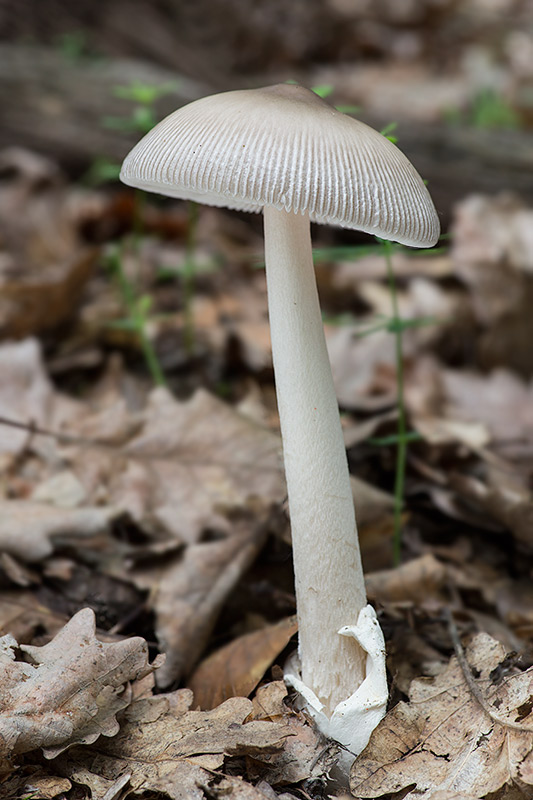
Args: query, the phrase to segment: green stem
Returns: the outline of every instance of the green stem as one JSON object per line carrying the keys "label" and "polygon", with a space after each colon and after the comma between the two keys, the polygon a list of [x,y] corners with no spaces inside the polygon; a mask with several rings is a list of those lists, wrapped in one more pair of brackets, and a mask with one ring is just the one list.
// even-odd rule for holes
{"label": "green stem", "polygon": [[142,319],[137,328],[141,347],[145,360],[154,382],[158,386],[166,386],[166,380],[151,341],[147,335],[145,329],[144,322]]}
{"label": "green stem", "polygon": [[[159,386],[166,386],[166,380],[153,345],[146,332],[146,319],[139,309],[137,298],[132,285],[125,273],[123,268],[122,245],[112,254],[112,260],[114,271],[129,318],[133,321],[134,328],[139,340],[140,346],[147,366],[155,384]],[[133,249],[138,252],[138,239],[133,239]]]}
{"label": "green stem", "polygon": [[[393,560],[395,566],[399,565],[401,561],[402,515],[404,503],[404,492],[408,439],[407,435],[406,416],[404,396],[403,340],[403,330],[401,324],[396,324],[394,330],[397,379],[397,403],[398,413],[397,436],[396,467],[394,495],[394,517]],[[392,244],[386,240],[383,245],[392,304],[393,318],[394,322],[400,322],[397,288],[392,263]]]}

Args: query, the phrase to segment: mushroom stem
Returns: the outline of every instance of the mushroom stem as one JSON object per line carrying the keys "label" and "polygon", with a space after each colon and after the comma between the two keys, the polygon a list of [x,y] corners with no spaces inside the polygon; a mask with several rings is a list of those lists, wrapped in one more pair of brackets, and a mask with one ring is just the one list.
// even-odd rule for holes
{"label": "mushroom stem", "polygon": [[281,427],[291,523],[299,630],[299,651],[302,679],[324,705],[324,711],[329,717],[339,702],[346,700],[365,678],[365,655],[355,640],[338,634],[345,625],[355,625],[366,599],[348,467],[337,402],[326,345],[313,266],[309,218],[307,214],[297,214],[264,207],[266,271],[274,369]]}

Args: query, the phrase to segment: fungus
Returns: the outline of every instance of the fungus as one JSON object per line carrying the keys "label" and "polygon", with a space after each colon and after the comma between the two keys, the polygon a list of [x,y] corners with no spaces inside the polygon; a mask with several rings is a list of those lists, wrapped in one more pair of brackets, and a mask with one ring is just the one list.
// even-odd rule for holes
{"label": "fungus", "polygon": [[285,678],[297,689],[322,731],[341,742],[355,755],[364,748],[373,728],[385,712],[387,693],[383,637],[373,609],[367,606],[347,460],[323,329],[312,259],[310,221],[353,228],[413,247],[434,246],[439,236],[439,220],[425,184],[406,157],[386,138],[364,124],[337,111],[311,91],[298,86],[282,84],[255,90],[234,91],[200,99],[174,112],[147,134],[126,157],[121,172],[121,181],[135,187],[201,203],[264,214],[265,259],[273,359],[291,522],[299,631],[299,666],[292,665]]}

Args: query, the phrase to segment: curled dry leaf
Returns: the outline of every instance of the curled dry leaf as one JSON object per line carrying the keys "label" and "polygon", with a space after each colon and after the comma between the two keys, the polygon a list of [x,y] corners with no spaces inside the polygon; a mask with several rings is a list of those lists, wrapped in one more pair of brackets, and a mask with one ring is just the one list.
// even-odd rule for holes
{"label": "curled dry leaf", "polygon": [[252,756],[254,760],[260,761],[269,754],[281,750],[291,731],[285,723],[255,720],[245,722],[252,712],[252,702],[244,698],[232,698],[211,711],[206,712],[186,710],[192,701],[192,691],[180,690],[173,693],[136,701],[122,715],[120,732],[113,738],[99,744],[97,765],[93,759],[87,759],[85,749],[75,748],[60,758],[61,771],[73,780],[91,787],[94,797],[102,798],[105,792],[126,770],[129,774],[129,790],[133,796],[160,791],[174,800],[202,800],[220,795],[208,790],[219,786],[221,781],[226,781],[227,795],[236,800],[250,798],[259,799],[262,795],[251,793],[252,787],[239,780],[212,772],[223,764],[226,756]]}
{"label": "curled dry leaf", "polygon": [[502,645],[486,634],[477,634],[465,654],[483,698],[485,708],[478,701],[468,685],[461,667],[454,656],[446,670],[433,679],[416,679],[410,684],[410,703],[400,702],[386,716],[375,731],[366,749],[353,765],[351,777],[351,790],[359,798],[370,798],[400,792],[406,800],[433,798],[436,790],[479,798],[491,796],[505,787],[523,790],[525,796],[531,796],[533,781],[533,668],[510,676],[497,683],[493,673],[506,657],[506,652]]}
{"label": "curled dry leaf", "polygon": [[116,719],[117,712],[127,707],[131,698],[130,681],[143,677],[153,669],[148,663],[148,649],[143,639],[137,637],[114,643],[104,644],[96,639],[94,613],[88,607],[78,612],[49,643],[41,647],[26,645],[19,646],[30,660],[24,662],[16,660],[17,641],[10,635],[0,638],[0,754],[3,759],[41,747],[46,757],[52,758],[73,744],[86,744],[94,742],[100,735],[114,736],[120,727]]}
{"label": "curled dry leaf", "polygon": [[56,800],[62,800],[73,786],[67,778],[57,776],[52,772],[48,775],[41,767],[24,767],[11,774],[1,785],[2,797],[11,800],[12,798],[28,800]]}
{"label": "curled dry leaf", "polygon": [[266,536],[266,528],[244,514],[242,519],[233,521],[231,534],[217,541],[191,544],[170,564],[167,559],[162,576],[148,566],[135,571],[134,578],[137,584],[152,590],[152,603],[156,612],[156,631],[161,650],[167,654],[166,662],[157,673],[158,686],[167,687],[190,673],[200,656],[222,606],[232,589],[260,551]]}
{"label": "curled dry leaf", "polygon": [[524,487],[521,482],[512,473],[488,468],[487,482],[483,482],[476,477],[456,474],[452,474],[450,478],[450,484],[459,496],[476,505],[511,532],[516,542],[521,549],[529,553],[533,552],[533,496],[529,488]]}
{"label": "curled dry leaf", "polygon": [[114,509],[93,507],[76,509],[60,508],[40,503],[13,500],[0,502],[0,550],[27,562],[35,562],[43,559],[53,552],[53,538],[57,536],[68,536],[78,538],[88,537],[108,531],[110,521],[118,514]]}
{"label": "curled dry leaf", "polygon": [[377,332],[370,336],[361,337],[361,328],[353,325],[326,329],[328,350],[338,401],[344,408],[380,411],[394,404],[396,393],[394,339],[386,332]]}
{"label": "curled dry leaf", "polygon": [[11,591],[3,590],[0,596],[0,631],[9,631],[17,641],[31,641],[37,631],[51,638],[61,630],[67,621],[65,617],[45,607],[37,598],[36,593],[26,592],[22,593],[18,590]]}
{"label": "curled dry leaf", "polygon": [[409,602],[422,605],[426,599],[439,597],[449,580],[448,569],[431,554],[427,554],[412,560],[394,569],[371,572],[365,576],[367,595],[371,601],[383,604],[392,603],[404,603]]}
{"label": "curled dry leaf", "polygon": [[210,709],[229,697],[240,696],[247,697],[255,688],[274,660],[287,645],[297,630],[297,617],[292,616],[239,637],[206,658],[195,671],[188,684],[194,693],[195,701],[201,708]]}

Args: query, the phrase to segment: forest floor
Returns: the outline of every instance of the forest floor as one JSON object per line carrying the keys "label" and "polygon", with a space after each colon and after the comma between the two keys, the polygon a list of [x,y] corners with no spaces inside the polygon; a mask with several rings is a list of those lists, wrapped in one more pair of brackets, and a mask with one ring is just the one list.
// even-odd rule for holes
{"label": "forest floor", "polygon": [[[506,800],[533,796],[533,211],[511,180],[494,193],[465,193],[448,206],[436,172],[428,185],[449,228],[433,250],[415,251],[349,232],[313,225],[317,280],[350,468],[368,596],[385,633],[390,697],[388,712],[352,768],[350,788],[334,783],[338,747],[320,737],[283,683],[283,664],[298,645],[290,531],[271,355],[260,217],[143,196],[116,183],[116,164],[108,157],[96,160],[81,180],[65,173],[54,148],[0,151],[0,630],[0,796],[4,800],[160,800],[317,800],[328,797]],[[513,45],[506,94],[479,92],[475,59],[467,61],[472,81],[447,82],[447,94],[385,65],[357,76],[337,67],[316,69],[311,80],[333,85],[342,97],[363,101],[369,114],[398,113],[401,146],[401,112],[425,85],[424,123],[441,120],[451,96],[458,109],[471,88],[464,111],[457,112],[449,130],[530,130],[532,116],[519,101],[533,77],[524,38]],[[125,96],[126,117],[107,128],[106,137],[139,136],[160,97],[133,82]],[[394,81],[395,109],[379,90]],[[398,446],[406,444],[405,475],[398,463]]]}

